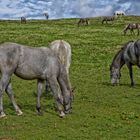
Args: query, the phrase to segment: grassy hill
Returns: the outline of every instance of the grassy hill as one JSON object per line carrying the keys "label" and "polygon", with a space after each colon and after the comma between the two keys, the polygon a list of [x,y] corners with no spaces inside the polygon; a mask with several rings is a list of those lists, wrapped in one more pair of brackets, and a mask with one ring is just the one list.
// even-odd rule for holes
{"label": "grassy hill", "polygon": [[33,20],[27,21],[27,24],[20,24],[20,21],[0,21],[0,43],[7,42],[14,42],[35,47],[48,46],[49,42],[58,39],[63,39],[69,42],[72,47],[72,62],[70,70],[70,77],[72,85],[76,87],[75,94],[75,99],[73,105],[73,113],[67,116],[63,119],[58,117],[54,107],[54,101],[52,97],[44,92],[41,100],[43,112],[43,116],[38,116],[35,109],[36,103],[36,81],[26,81],[13,76],[12,81],[17,103],[21,106],[22,111],[24,112],[24,116],[17,116],[6,94],[4,94],[4,108],[8,118],[0,119],[0,140],[91,140],[125,140],[140,139],[140,76],[138,67],[134,67],[134,79],[136,83],[134,87],[130,87],[130,81],[127,69],[125,65],[122,70],[121,85],[114,87],[111,86],[110,81],[109,67],[115,54],[121,47],[125,43],[130,40],[136,40],[140,37],[135,35],[129,35],[123,36],[122,31],[126,24],[133,22],[140,22],[140,17],[130,16],[125,16],[127,17],[117,19],[113,24],[101,24],[101,18],[90,18],[90,26],[83,26],[77,27],[78,19],[45,20]]}

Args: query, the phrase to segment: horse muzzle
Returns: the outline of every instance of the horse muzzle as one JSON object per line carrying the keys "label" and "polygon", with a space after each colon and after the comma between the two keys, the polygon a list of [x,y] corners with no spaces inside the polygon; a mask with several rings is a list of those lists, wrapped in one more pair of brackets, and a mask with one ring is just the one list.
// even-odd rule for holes
{"label": "horse muzzle", "polygon": [[72,107],[71,107],[67,109],[64,109],[64,113],[67,114],[73,113],[72,112]]}

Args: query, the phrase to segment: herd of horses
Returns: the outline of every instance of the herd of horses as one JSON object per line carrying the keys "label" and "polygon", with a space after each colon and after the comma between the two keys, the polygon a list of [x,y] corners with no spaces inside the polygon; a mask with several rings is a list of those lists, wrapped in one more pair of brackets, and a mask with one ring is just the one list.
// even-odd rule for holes
{"label": "herd of horses", "polygon": [[[133,31],[136,30],[137,30],[137,35],[139,35],[140,29],[140,23],[130,23],[127,25],[126,26],[123,31],[123,32],[125,36],[127,32],[130,31],[131,35],[136,33]],[[115,19],[115,16],[106,16],[101,18],[103,19],[101,20],[102,24],[106,23],[107,25],[108,22],[112,22],[112,24]],[[78,28],[79,26],[80,25],[89,25],[89,18],[80,18],[78,22]]]}
{"label": "herd of horses", "polygon": [[[137,41],[130,41],[125,44],[117,53],[113,59],[112,63],[110,67],[110,71],[111,83],[113,85],[117,85],[119,84],[119,80],[121,76],[121,75],[120,71],[123,65],[126,64],[129,70],[129,73],[131,81],[131,86],[135,85],[134,84],[133,77],[133,73],[132,66],[134,65],[138,65],[136,66],[140,67],[140,40],[135,40]],[[137,36],[139,36],[140,28],[140,24],[138,23],[130,23],[124,28],[123,32],[125,36],[127,32],[130,31],[130,33],[134,35],[135,34],[134,30],[137,30]],[[112,22],[119,16],[125,16],[125,13],[122,11],[116,11],[113,16],[108,16],[102,17],[102,23],[103,25],[105,21],[106,25],[108,22]],[[78,27],[81,23],[81,25],[89,25],[89,18],[81,18],[78,23]]]}
{"label": "herd of horses", "polygon": [[[42,114],[40,99],[42,94],[43,88],[43,84],[46,83],[46,90],[48,87],[50,88],[56,104],[56,107],[60,117],[64,117],[67,114],[71,113],[72,109],[72,102],[74,98],[74,94],[72,86],[70,81],[69,74],[69,70],[71,63],[71,45],[67,42],[63,40],[55,40],[49,44],[49,47],[41,47],[35,48],[15,43],[5,42],[7,43],[0,44],[0,69],[1,73],[0,88],[0,118],[5,117],[6,115],[3,108],[3,93],[6,92],[10,99],[18,116],[23,114],[21,110],[17,104],[14,97],[14,93],[12,89],[11,77],[14,74],[19,77],[26,80],[32,80],[37,79],[37,100],[36,107],[38,114]],[[111,85],[118,85],[121,75],[121,69],[124,64],[126,64],[128,68],[131,81],[131,86],[135,85],[134,84],[133,77],[133,70],[131,66],[136,65],[140,68],[140,40],[130,41],[125,44],[117,53],[113,59],[111,66],[110,64],[110,69]],[[137,35],[139,35],[140,24],[136,23],[130,23],[125,27],[124,32],[124,36],[129,29],[132,34],[136,28],[138,31]],[[83,25],[89,25],[89,18],[81,18],[78,22],[78,26]],[[103,17],[102,23],[110,21],[114,21],[115,17],[111,16],[112,17]],[[21,23],[26,23],[26,18],[21,16]],[[120,14],[119,12],[114,14]],[[121,13],[122,16],[125,13]]]}
{"label": "herd of horses", "polygon": [[[114,20],[121,16],[125,16],[126,15],[124,11],[115,11],[113,15],[114,16],[105,16],[101,18],[101,22],[102,24],[106,23],[107,24],[108,22],[112,22],[112,24]],[[124,35],[126,35],[126,34],[129,30],[131,34],[135,34],[134,30],[137,30],[137,35],[139,35],[140,29],[140,24],[138,23],[130,23],[127,25],[126,26],[123,31]],[[90,19],[88,18],[80,18],[77,24],[79,28],[80,25],[89,25],[89,23]],[[21,17],[21,23],[25,23],[26,25],[27,19],[25,17]],[[47,12],[43,14],[46,18],[48,21],[49,15]]]}

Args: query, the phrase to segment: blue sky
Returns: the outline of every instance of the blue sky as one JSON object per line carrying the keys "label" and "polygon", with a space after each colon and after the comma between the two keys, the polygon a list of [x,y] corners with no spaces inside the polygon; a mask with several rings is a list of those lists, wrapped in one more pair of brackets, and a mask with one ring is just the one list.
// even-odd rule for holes
{"label": "blue sky", "polygon": [[49,14],[50,19],[62,18],[66,18],[85,17],[94,17],[99,16],[112,15],[114,11],[118,10],[122,10],[126,12],[126,14],[131,15],[140,15],[140,0],[0,0],[0,19],[20,19],[21,16],[25,16],[26,18],[33,19],[46,19],[43,15],[43,13],[47,11]]}

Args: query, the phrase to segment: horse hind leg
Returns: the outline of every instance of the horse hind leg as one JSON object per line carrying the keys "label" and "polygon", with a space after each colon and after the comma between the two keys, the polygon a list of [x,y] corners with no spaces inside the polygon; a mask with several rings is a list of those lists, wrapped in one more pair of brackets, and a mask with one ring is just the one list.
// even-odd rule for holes
{"label": "horse hind leg", "polygon": [[36,108],[39,115],[42,115],[41,108],[40,100],[42,93],[43,88],[44,80],[38,80],[37,83],[38,81],[37,86],[37,103]]}
{"label": "horse hind leg", "polygon": [[11,101],[15,110],[16,110],[17,114],[18,115],[22,115],[23,113],[20,109],[16,103],[14,96],[14,93],[12,89],[12,86],[11,81],[6,88],[6,90],[5,90]]}
{"label": "horse hind leg", "polygon": [[133,73],[132,65],[131,64],[127,64],[128,70],[129,68],[129,73],[131,81],[131,86],[134,86]]}
{"label": "horse hind leg", "polygon": [[0,82],[0,118],[7,116],[6,115],[3,110],[3,94],[5,90],[9,83],[10,79],[10,75],[9,75],[6,73],[2,73],[2,76]]}

